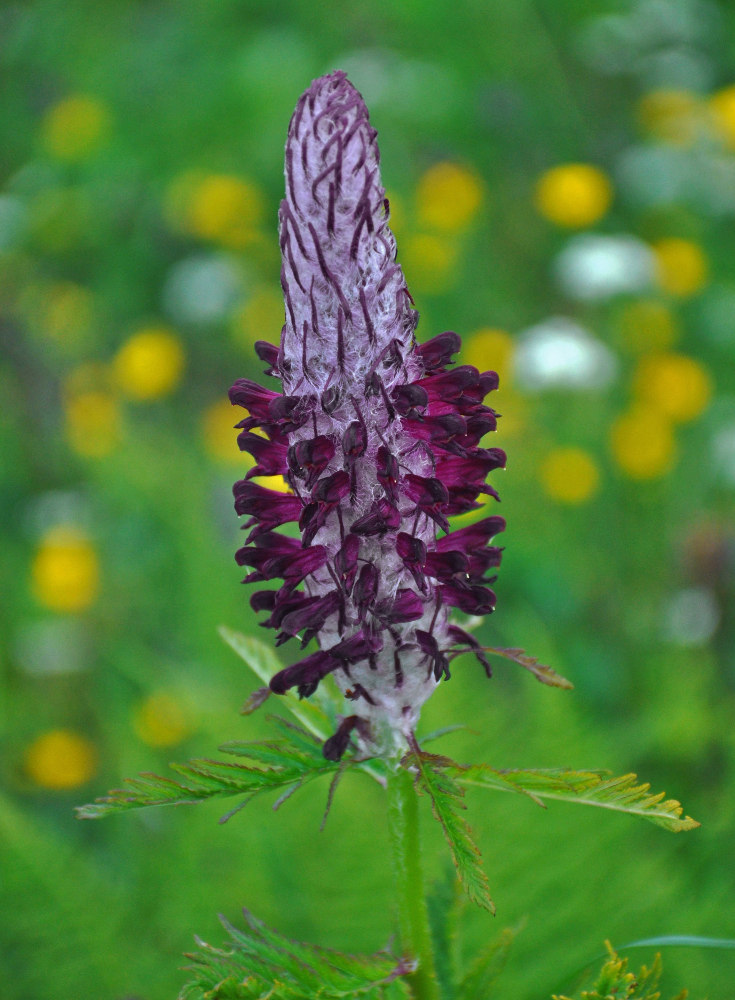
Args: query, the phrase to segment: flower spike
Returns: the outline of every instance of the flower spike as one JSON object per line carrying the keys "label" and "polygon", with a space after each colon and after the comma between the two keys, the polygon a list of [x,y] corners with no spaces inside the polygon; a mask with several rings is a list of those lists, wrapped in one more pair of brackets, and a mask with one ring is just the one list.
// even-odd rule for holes
{"label": "flower spike", "polygon": [[[488,542],[505,527],[501,517],[489,517],[450,534],[449,516],[479,508],[479,495],[498,496],[484,481],[489,472],[506,464],[503,451],[478,447],[483,434],[495,429],[496,413],[482,401],[497,385],[497,375],[468,366],[450,367],[461,338],[448,331],[419,346],[413,334],[419,319],[396,257],[396,244],[388,225],[389,207],[381,181],[376,135],[363,100],[341,70],[315,80],[299,100],[289,127],[285,159],[286,194],[279,213],[285,319],[279,347],[258,341],[257,354],[282,381],[282,394],[241,378],[231,389],[230,400],[246,410],[238,442],[258,463],[234,489],[237,513],[248,516],[249,539],[237,554],[237,563],[253,568],[244,582],[282,580],[280,589],[259,591],[250,602],[270,615],[264,624],[277,630],[277,643],[316,638],[320,649],[274,675],[270,688],[280,694],[293,687],[306,698],[329,673],[349,700],[350,710],[324,749],[329,760],[339,758],[351,741],[363,756],[404,753],[423,704],[443,677],[449,677],[449,655],[459,641],[475,649],[476,643],[448,620],[452,606],[471,614],[488,614],[496,603],[485,572],[500,563],[501,550]],[[282,474],[293,492],[279,495],[248,480]],[[299,524],[300,542],[273,530],[288,522]]]}

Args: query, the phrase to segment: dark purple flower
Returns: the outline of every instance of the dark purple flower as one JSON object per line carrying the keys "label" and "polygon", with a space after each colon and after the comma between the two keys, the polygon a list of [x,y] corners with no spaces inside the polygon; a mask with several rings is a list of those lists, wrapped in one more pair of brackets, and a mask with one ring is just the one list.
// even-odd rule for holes
{"label": "dark purple flower", "polygon": [[[482,401],[497,385],[497,375],[467,366],[451,367],[461,339],[450,331],[418,346],[414,334],[418,317],[398,263],[380,171],[376,136],[362,98],[340,71],[315,80],[299,101],[291,121],[286,146],[286,195],[279,212],[285,318],[279,347],[259,340],[256,353],[282,381],[282,394],[242,378],[234,384],[229,398],[247,411],[238,441],[257,463],[234,489],[237,513],[248,516],[249,536],[236,561],[253,569],[244,582],[279,581],[276,589],[258,591],[250,603],[269,614],[264,624],[277,630],[279,644],[296,635],[303,644],[316,637],[320,649],[279,672],[270,683],[277,694],[294,687],[305,697],[330,673],[351,703],[351,711],[325,746],[325,756],[337,760],[352,739],[364,755],[401,753],[423,705],[441,678],[449,676],[449,654],[462,645],[474,650],[489,671],[477,641],[448,619],[452,607],[474,615],[493,611],[495,600],[486,572],[500,563],[501,550],[488,542],[505,527],[501,517],[490,517],[451,533],[448,516],[478,508],[480,494],[497,495],[484,481],[489,472],[506,464],[503,451],[478,447],[482,436],[495,428],[496,414]],[[281,495],[248,482],[253,476],[285,475],[293,493]],[[286,523],[298,523],[300,541],[272,530]]]}

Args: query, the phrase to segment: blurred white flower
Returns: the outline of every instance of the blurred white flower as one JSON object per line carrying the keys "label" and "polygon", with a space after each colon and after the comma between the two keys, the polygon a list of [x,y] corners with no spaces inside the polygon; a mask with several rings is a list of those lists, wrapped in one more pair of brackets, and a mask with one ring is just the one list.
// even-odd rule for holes
{"label": "blurred white flower", "polygon": [[687,196],[691,175],[691,158],[688,151],[667,145],[647,145],[630,146],[618,158],[615,173],[622,194],[638,204],[649,205],[669,204]]}
{"label": "blurred white flower", "polygon": [[14,657],[20,668],[29,675],[36,676],[68,674],[84,670],[89,667],[90,651],[84,628],[79,621],[67,617],[39,621],[27,622],[20,626],[14,639],[13,648]]}
{"label": "blurred white flower", "polygon": [[10,195],[0,195],[0,251],[12,249],[17,243],[25,228],[27,214],[25,204],[20,198]]}
{"label": "blurred white flower", "polygon": [[581,301],[592,301],[605,299],[615,295],[643,291],[652,284],[654,273],[654,257],[650,248],[642,241],[631,235],[610,236],[591,234],[580,234],[572,239],[557,257],[553,265],[556,278],[561,288],[569,297]]}
{"label": "blurred white flower", "polygon": [[177,262],[171,267],[165,280],[162,294],[164,310],[175,323],[207,323],[220,321],[228,316],[241,294],[243,286],[243,275],[241,269],[234,260],[224,254],[214,255],[200,255],[189,257]]}
{"label": "blurred white flower", "polygon": [[720,611],[713,593],[705,587],[693,587],[680,590],[672,596],[665,611],[664,628],[666,637],[680,646],[698,646],[706,644],[714,635],[720,620]]}
{"label": "blurred white flower", "polygon": [[735,421],[721,428],[713,437],[711,443],[711,458],[716,476],[731,486],[735,486]]}
{"label": "blurred white flower", "polygon": [[550,388],[585,389],[601,389],[610,384],[616,376],[618,367],[617,359],[610,349],[580,325],[565,317],[551,317],[546,320],[522,332],[519,337],[513,360],[514,377],[520,388],[533,391]]}

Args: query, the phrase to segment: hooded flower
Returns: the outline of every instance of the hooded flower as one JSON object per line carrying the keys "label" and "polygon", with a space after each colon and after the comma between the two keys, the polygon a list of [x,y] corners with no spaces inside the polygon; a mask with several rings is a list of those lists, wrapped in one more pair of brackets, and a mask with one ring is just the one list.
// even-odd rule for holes
{"label": "hooded flower", "polygon": [[[448,619],[452,607],[469,614],[489,614],[496,604],[487,573],[500,563],[500,550],[488,542],[505,527],[502,517],[492,516],[450,533],[449,516],[480,508],[479,495],[498,496],[485,477],[506,462],[502,449],[479,447],[484,434],[495,429],[496,413],[482,402],[497,385],[497,374],[451,364],[461,339],[450,331],[419,345],[413,335],[418,319],[399,264],[380,172],[377,142],[364,101],[340,71],[318,78],[300,98],[290,124],[286,146],[286,194],[279,213],[285,319],[279,347],[258,341],[256,353],[282,382],[282,393],[240,378],[230,391],[231,402],[246,409],[238,441],[257,463],[234,488],[236,513],[246,516],[247,539],[235,559],[251,570],[243,582],[272,584],[252,595],[251,604],[277,632],[277,644],[316,639],[319,649],[273,676],[270,688],[280,694],[293,687],[305,698],[330,673],[350,703],[350,712],[324,747],[325,756],[336,760],[354,737],[362,753],[391,755],[403,750],[423,704],[443,677],[449,677],[449,662],[459,648],[472,647],[490,672],[476,641]],[[250,479],[279,474],[284,475],[293,493],[283,494],[261,487]],[[276,530],[287,523],[298,524],[299,540]]]}

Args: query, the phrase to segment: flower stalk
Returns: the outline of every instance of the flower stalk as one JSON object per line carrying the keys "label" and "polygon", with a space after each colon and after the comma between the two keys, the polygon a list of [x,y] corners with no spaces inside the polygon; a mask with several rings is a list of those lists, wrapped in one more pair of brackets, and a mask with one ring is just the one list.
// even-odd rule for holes
{"label": "flower stalk", "polygon": [[415,1000],[440,1000],[435,968],[422,868],[418,806],[418,800],[413,774],[399,764],[389,775],[387,782],[387,800],[389,835],[391,841],[400,948],[404,956],[416,963],[416,968],[407,978]]}

